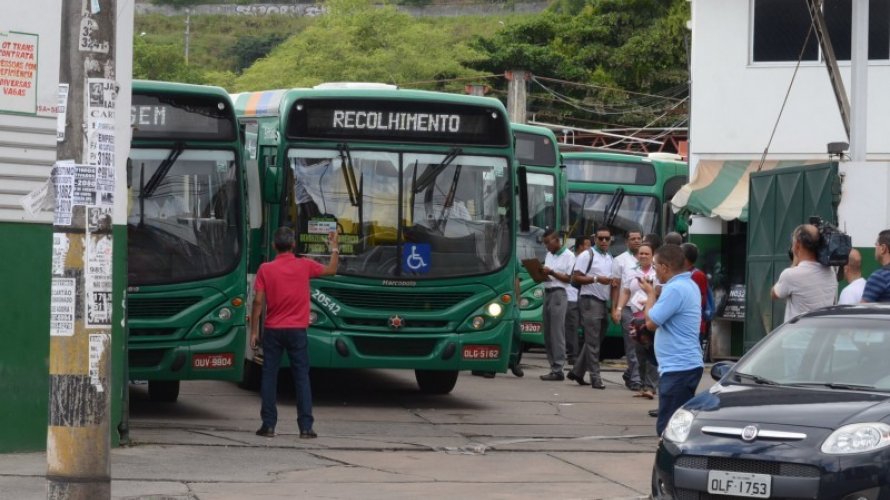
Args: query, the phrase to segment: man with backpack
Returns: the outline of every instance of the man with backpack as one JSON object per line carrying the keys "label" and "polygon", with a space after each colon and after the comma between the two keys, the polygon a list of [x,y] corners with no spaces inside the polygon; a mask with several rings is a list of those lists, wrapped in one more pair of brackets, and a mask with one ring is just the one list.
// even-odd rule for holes
{"label": "man with backpack", "polygon": [[702,309],[699,333],[705,359],[709,357],[707,353],[709,328],[714,311],[714,304],[713,293],[708,283],[708,279],[706,274],[695,266],[698,256],[698,249],[696,245],[692,243],[683,243],[681,246],[684,256],[684,264],[691,274],[691,279],[695,282],[699,289],[701,294],[701,307]]}
{"label": "man with backpack", "polygon": [[603,333],[603,322],[608,312],[607,302],[611,296],[612,287],[617,284],[613,272],[613,259],[608,250],[611,243],[611,231],[607,226],[597,230],[595,234],[594,248],[578,256],[574,269],[573,282],[581,285],[578,304],[581,315],[581,322],[584,335],[584,344],[572,370],[567,374],[567,378],[581,385],[588,385],[584,380],[585,371],[590,373],[590,385],[595,389],[606,389],[600,374],[599,356]]}

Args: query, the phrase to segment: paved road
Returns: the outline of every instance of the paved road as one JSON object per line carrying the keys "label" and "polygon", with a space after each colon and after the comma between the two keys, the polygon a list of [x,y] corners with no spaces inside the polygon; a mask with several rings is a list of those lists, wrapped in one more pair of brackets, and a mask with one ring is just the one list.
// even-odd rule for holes
{"label": "paved road", "polygon": [[[259,395],[222,382],[184,382],[178,404],[151,405],[144,386],[132,386],[131,446],[112,450],[112,491],[115,499],[194,500],[317,498],[409,499],[462,498],[523,499],[559,498],[608,499],[639,498],[647,495],[654,448],[654,419],[647,415],[654,402],[635,398],[623,385],[618,365],[610,365],[603,375],[608,388],[603,392],[569,382],[543,382],[537,376],[547,372],[542,353],[525,355],[526,378],[519,379],[505,374],[489,380],[463,373],[450,396],[426,396],[417,392],[411,371],[313,371],[317,440],[299,440],[292,397],[283,386],[280,397],[278,435],[270,439],[253,435],[258,425]],[[45,498],[45,457],[44,453],[0,455],[0,499]]]}

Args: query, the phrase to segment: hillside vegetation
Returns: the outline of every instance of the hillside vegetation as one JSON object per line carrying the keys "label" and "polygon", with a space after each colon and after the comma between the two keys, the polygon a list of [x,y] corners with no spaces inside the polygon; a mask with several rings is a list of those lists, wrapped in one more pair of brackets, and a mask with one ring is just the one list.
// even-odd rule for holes
{"label": "hillside vegetation", "polygon": [[686,23],[690,14],[687,0],[556,0],[548,11],[540,14],[415,18],[390,6],[377,6],[369,0],[329,0],[324,3],[326,14],[318,17],[276,16],[191,16],[189,64],[184,64],[184,18],[149,15],[136,18],[135,77],[221,85],[232,92],[312,85],[326,81],[373,81],[397,84],[404,87],[459,91],[470,81],[489,83],[495,95],[503,95],[506,83],[503,78],[489,78],[510,69],[526,69],[541,79],[530,84],[530,109],[544,118],[567,121],[582,120],[593,125],[671,125],[684,116],[687,85]]}

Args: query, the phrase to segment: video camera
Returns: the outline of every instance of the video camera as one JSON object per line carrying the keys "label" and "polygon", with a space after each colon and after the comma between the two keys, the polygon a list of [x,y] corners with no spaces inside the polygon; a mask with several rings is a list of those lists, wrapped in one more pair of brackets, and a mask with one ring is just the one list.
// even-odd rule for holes
{"label": "video camera", "polygon": [[852,245],[851,237],[841,231],[835,226],[818,216],[810,216],[809,223],[817,228],[820,235],[817,255],[817,259],[822,266],[842,266],[847,264]]}

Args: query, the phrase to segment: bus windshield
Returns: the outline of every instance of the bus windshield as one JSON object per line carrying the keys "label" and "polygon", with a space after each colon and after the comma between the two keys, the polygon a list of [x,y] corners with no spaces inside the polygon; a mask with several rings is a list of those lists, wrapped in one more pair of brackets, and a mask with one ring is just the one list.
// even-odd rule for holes
{"label": "bus windshield", "polygon": [[406,277],[412,279],[423,279],[484,274],[497,270],[508,262],[511,251],[511,200],[508,164],[504,157],[462,155],[457,149],[448,154],[409,153],[351,150],[344,147],[338,150],[291,149],[288,154],[294,181],[293,197],[297,210],[300,252],[311,255],[325,253],[326,233],[336,228],[340,233],[341,258],[338,274],[372,278]]}
{"label": "bus windshield", "polygon": [[146,285],[180,283],[216,276],[225,273],[237,265],[241,250],[239,185],[237,165],[233,151],[217,150],[132,148],[130,155],[132,166],[128,223],[128,278],[131,285]]}
{"label": "bus windshield", "polygon": [[551,174],[528,172],[527,177],[527,185],[530,223],[530,230],[526,232],[520,232],[517,237],[517,252],[519,259],[536,258],[543,261],[546,255],[546,249],[542,242],[543,234],[547,228],[556,228],[555,176]]}
{"label": "bus windshield", "polygon": [[613,247],[616,251],[623,249],[623,236],[628,230],[640,231],[644,234],[655,232],[657,228],[659,202],[654,196],[627,194],[622,191],[611,193],[584,193],[574,192],[569,194],[569,218],[572,222],[571,235],[592,235],[597,228],[608,225],[616,241]]}

